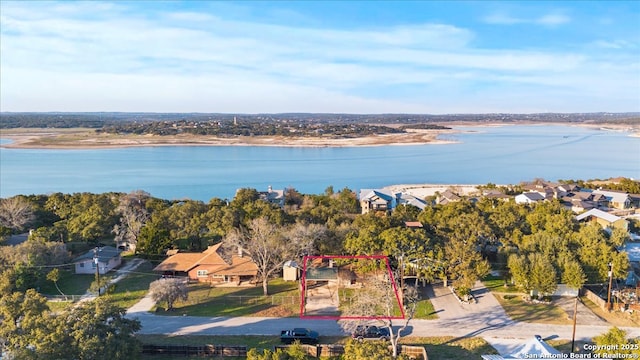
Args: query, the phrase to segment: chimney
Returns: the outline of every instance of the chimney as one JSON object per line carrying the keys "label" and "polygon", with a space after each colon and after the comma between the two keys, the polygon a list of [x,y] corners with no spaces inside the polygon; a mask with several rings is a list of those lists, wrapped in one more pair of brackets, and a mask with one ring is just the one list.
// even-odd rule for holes
{"label": "chimney", "polygon": [[238,257],[243,257],[243,254],[242,247],[238,246],[237,250],[238,252]]}

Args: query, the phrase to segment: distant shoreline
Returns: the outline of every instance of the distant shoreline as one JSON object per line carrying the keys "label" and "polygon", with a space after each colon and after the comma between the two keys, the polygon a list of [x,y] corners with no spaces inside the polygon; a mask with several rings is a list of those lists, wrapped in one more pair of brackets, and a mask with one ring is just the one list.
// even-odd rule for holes
{"label": "distant shoreline", "polygon": [[[18,129],[0,129],[0,138],[12,140],[10,143],[0,145],[4,148],[29,149],[106,149],[138,147],[191,146],[259,146],[282,147],[344,147],[375,146],[438,145],[457,143],[455,141],[439,139],[439,136],[460,133],[458,129],[438,130],[420,130],[414,129],[404,133],[399,133],[348,138],[254,136],[222,137],[195,135],[173,135],[169,136],[147,135],[126,135],[103,134],[96,133],[94,129],[82,128],[69,129],[22,128]],[[535,125],[546,126],[552,125],[565,126],[576,126],[600,129],[606,131],[629,131],[631,137],[640,137],[640,125],[597,124],[553,123],[506,123],[496,122],[488,123],[460,122],[458,123],[447,123],[447,126],[477,128],[501,126]]]}

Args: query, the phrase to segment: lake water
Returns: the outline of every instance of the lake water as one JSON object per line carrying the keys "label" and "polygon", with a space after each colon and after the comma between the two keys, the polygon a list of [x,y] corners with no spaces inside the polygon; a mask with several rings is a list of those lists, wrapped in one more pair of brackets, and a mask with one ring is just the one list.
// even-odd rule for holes
{"label": "lake water", "polygon": [[554,181],[560,179],[589,179],[622,176],[640,179],[640,138],[631,137],[629,133],[567,126],[518,126],[456,128],[476,131],[447,135],[447,139],[459,141],[455,144],[435,145],[327,148],[257,147],[251,146],[189,147],[156,147],[86,150],[48,150],[0,148],[0,198],[21,194],[32,194],[88,192],[98,193],[111,191],[126,192],[142,189],[159,198],[172,199],[188,198],[207,201],[214,197],[232,199],[237,188],[249,187],[264,191],[269,185],[276,189],[292,187],[303,193],[320,194],[330,185],[336,190],[347,187],[353,190],[399,184],[431,183],[436,184],[513,184],[538,178]]}

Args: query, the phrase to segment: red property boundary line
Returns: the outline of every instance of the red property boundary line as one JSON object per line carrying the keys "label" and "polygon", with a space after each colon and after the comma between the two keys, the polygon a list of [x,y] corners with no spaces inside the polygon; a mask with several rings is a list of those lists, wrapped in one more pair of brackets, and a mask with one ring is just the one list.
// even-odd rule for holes
{"label": "red property boundary line", "polygon": [[[352,256],[346,255],[326,255],[322,256],[303,256],[303,270],[301,280],[301,292],[300,315],[300,319],[344,320],[374,320],[383,319],[387,320],[400,319],[405,319],[406,315],[402,306],[401,303],[398,291],[388,257],[383,255],[356,255]],[[379,260],[384,260],[388,272],[389,278],[393,288],[397,303],[401,312],[402,316],[325,316],[319,315],[315,316],[311,315],[305,315],[304,310],[305,306],[306,286],[306,281],[307,265],[308,261],[315,259],[356,259]]]}

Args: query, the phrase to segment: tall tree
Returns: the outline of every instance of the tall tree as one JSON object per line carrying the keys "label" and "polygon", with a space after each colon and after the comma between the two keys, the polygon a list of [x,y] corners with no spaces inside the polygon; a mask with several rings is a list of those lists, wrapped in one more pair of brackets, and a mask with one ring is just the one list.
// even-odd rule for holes
{"label": "tall tree", "polygon": [[229,232],[224,240],[224,247],[227,254],[236,253],[239,247],[246,253],[258,267],[258,277],[262,282],[264,295],[268,295],[268,280],[276,272],[281,270],[285,261],[298,259],[301,255],[310,251],[313,245],[313,238],[302,236],[294,236],[286,237],[282,228],[272,223],[267,218],[263,217],[251,221],[247,229],[236,228]]}
{"label": "tall tree", "polygon": [[25,226],[34,220],[34,217],[32,205],[22,196],[15,196],[13,197],[0,199],[0,225],[16,231],[22,230]]}
{"label": "tall tree", "polygon": [[118,207],[116,209],[116,213],[120,215],[120,220],[114,227],[112,232],[115,234],[115,239],[116,243],[126,243],[131,250],[135,252],[137,242],[141,229],[150,217],[149,212],[146,207],[146,201],[150,198],[150,194],[140,190],[139,190],[120,196]]}

